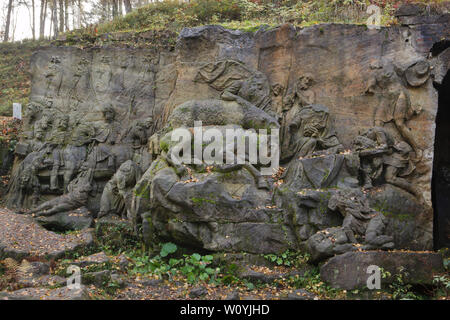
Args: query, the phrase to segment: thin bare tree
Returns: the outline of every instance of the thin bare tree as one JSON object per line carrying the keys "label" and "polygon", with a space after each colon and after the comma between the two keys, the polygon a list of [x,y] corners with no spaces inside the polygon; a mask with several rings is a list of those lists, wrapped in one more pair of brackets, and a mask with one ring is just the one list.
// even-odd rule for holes
{"label": "thin bare tree", "polygon": [[42,39],[45,37],[45,25],[47,14],[47,12],[48,0],[41,0],[40,3],[40,7],[39,26],[39,38]]}
{"label": "thin bare tree", "polygon": [[7,42],[9,40],[9,36],[11,20],[11,15],[13,7],[13,0],[9,0],[7,10],[7,15],[5,25],[4,37],[3,42]]}
{"label": "thin bare tree", "polygon": [[131,2],[130,0],[123,0],[125,8],[125,13],[127,14],[131,12],[132,11],[132,7]]}

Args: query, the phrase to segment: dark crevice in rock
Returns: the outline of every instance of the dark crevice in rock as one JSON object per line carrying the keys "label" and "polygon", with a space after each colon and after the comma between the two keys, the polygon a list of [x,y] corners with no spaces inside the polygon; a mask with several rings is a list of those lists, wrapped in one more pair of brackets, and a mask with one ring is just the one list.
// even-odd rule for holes
{"label": "dark crevice in rock", "polygon": [[450,197],[448,196],[450,193],[450,72],[447,73],[438,90],[439,94],[439,100],[438,111],[436,121],[435,150],[432,184],[432,198],[434,213],[434,247],[437,249],[450,246]]}
{"label": "dark crevice in rock", "polygon": [[430,51],[433,57],[435,57],[437,56],[448,48],[450,47],[450,40],[443,40],[438,42],[433,45]]}

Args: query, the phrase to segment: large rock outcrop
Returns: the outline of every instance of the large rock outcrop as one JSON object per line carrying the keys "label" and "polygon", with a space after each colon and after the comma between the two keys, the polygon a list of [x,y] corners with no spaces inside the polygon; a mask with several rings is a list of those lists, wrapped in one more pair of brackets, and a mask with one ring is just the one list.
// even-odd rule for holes
{"label": "large rock outcrop", "polygon": [[[301,29],[288,25],[255,33],[227,30],[219,26],[207,26],[182,30],[174,53],[149,49],[49,47],[40,50],[33,55],[33,85],[21,140],[16,149],[16,159],[7,200],[8,205],[29,208],[38,216],[47,216],[86,207],[95,218],[107,219],[109,215],[118,215],[129,220],[136,227],[142,223],[146,241],[171,240],[183,245],[212,251],[281,252],[285,250],[306,248],[319,260],[360,247],[389,249],[393,248],[432,249],[433,213],[431,199],[431,183],[435,121],[438,103],[433,81],[442,81],[441,72],[449,62],[440,55],[429,55],[433,45],[449,34],[448,21],[434,23],[426,21],[369,31],[365,26],[326,24]],[[207,163],[181,164],[173,160],[171,134],[180,128],[195,136],[197,121],[221,134],[230,128],[279,131],[280,162],[272,176],[261,174],[262,162],[250,163],[247,153],[244,163],[226,166]]]}

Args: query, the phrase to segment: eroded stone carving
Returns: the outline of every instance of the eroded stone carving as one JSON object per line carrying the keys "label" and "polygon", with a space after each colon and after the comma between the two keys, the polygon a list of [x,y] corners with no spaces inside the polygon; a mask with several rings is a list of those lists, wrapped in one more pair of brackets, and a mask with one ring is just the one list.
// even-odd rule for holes
{"label": "eroded stone carving", "polygon": [[37,216],[49,216],[58,213],[76,209],[86,206],[89,194],[92,189],[92,185],[93,169],[86,169],[86,171],[80,175],[69,184],[68,189],[68,193],[59,197],[53,199],[43,203],[30,211],[30,213],[34,214]]}
{"label": "eroded stone carving", "polygon": [[421,196],[417,190],[405,177],[409,176],[415,169],[414,163],[411,159],[412,149],[406,142],[402,141],[395,143],[393,139],[387,131],[380,127],[375,127],[370,129],[360,136],[355,139],[353,143],[353,148],[358,152],[361,159],[361,169],[363,176],[363,183],[365,188],[372,188],[373,182],[384,175],[385,182],[395,185],[419,197]]}
{"label": "eroded stone carving", "polygon": [[266,76],[261,72],[251,70],[240,62],[232,60],[224,60],[213,63],[207,64],[201,67],[197,75],[196,81],[204,81],[217,90],[222,91],[221,98],[227,101],[235,101],[241,104],[249,103],[258,108],[268,113],[272,113],[271,88]]}
{"label": "eroded stone carving", "polygon": [[337,211],[342,215],[343,219],[341,227],[328,228],[320,231],[308,239],[307,246],[314,260],[318,261],[337,254],[356,250],[360,247],[366,250],[381,248],[386,249],[394,248],[393,237],[385,234],[386,228],[386,219],[383,214],[376,211],[370,207],[368,201],[363,192],[359,189],[344,188],[337,191],[329,198],[327,206],[333,211]]}
{"label": "eroded stone carving", "polygon": [[[101,218],[117,215],[130,221],[137,231],[141,222],[149,239],[170,239],[178,244],[214,251],[266,253],[301,249],[308,243],[317,260],[339,253],[358,249],[391,248],[394,236],[396,246],[418,237],[416,215],[425,210],[410,210],[417,206],[419,194],[415,189],[421,158],[416,129],[410,130],[408,123],[421,109],[412,104],[409,95],[422,98],[416,105],[424,105],[428,115],[432,110],[423,104],[430,67],[416,59],[408,60],[393,72],[391,64],[380,66],[394,56],[383,55],[368,71],[376,73],[368,89],[374,97],[364,96],[361,85],[366,79],[353,70],[366,70],[367,58],[354,57],[357,65],[334,66],[327,50],[313,51],[326,60],[328,70],[311,73],[309,51],[292,50],[292,57],[279,56],[279,44],[270,45],[255,58],[246,47],[237,49],[230,45],[239,35],[234,35],[211,52],[195,58],[193,63],[188,56],[166,55],[135,51],[125,57],[100,50],[84,55],[82,51],[75,57],[49,52],[38,64],[45,74],[42,81],[48,90],[36,90],[26,119],[27,127],[16,151],[18,161],[11,184],[12,203],[33,208],[38,215],[51,215],[81,207],[89,207],[94,218],[98,210]],[[247,129],[281,128],[282,166],[287,168],[280,177],[260,178],[257,165],[179,165],[171,159],[171,132],[180,126],[192,131],[195,121],[202,121],[203,126],[223,131],[228,127]],[[411,222],[394,221],[395,217],[383,216],[377,202],[388,202],[391,208],[405,207],[412,212]],[[353,111],[355,115],[355,128],[342,128]],[[292,65],[300,53],[306,65]],[[53,199],[38,206],[40,194]],[[334,126],[334,118],[344,121]],[[221,57],[219,61],[210,61],[211,57]],[[258,66],[258,70],[252,70],[249,65]],[[400,231],[403,222],[407,231]]]}
{"label": "eroded stone carving", "polygon": [[417,159],[420,160],[422,156],[422,151],[419,147],[414,136],[411,131],[407,126],[407,122],[413,117],[421,112],[421,109],[416,109],[412,107],[408,92],[405,89],[393,70],[381,69],[383,70],[377,71],[376,77],[369,82],[368,93],[377,93],[381,99],[375,111],[374,118],[374,126],[382,127],[386,124],[392,122],[402,137],[414,150]]}
{"label": "eroded stone carving", "polygon": [[333,154],[343,150],[342,146],[337,138],[331,123],[329,110],[326,106],[316,104],[303,107],[297,107],[291,110],[292,112],[286,123],[289,133],[284,136],[283,146],[282,151],[283,159],[288,159],[292,157],[299,158],[326,153]]}
{"label": "eroded stone carving", "polygon": [[141,176],[140,168],[133,161],[129,160],[120,166],[119,170],[114,175],[104,188],[101,199],[100,208],[98,215],[99,219],[108,215],[115,214],[123,218],[129,217],[129,212],[131,208],[131,203],[133,195],[133,189]]}

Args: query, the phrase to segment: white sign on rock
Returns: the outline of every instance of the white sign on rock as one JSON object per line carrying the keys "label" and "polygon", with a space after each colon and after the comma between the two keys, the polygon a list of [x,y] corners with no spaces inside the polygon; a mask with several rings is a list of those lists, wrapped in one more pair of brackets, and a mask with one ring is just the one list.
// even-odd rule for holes
{"label": "white sign on rock", "polygon": [[13,118],[22,119],[22,105],[19,103],[13,103]]}

